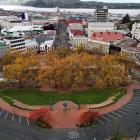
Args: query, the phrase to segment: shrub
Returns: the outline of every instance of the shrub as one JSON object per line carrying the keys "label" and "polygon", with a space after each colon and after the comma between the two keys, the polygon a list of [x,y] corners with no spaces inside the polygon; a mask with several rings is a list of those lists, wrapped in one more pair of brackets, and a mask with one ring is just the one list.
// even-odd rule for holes
{"label": "shrub", "polygon": [[117,93],[119,94],[115,95],[115,98],[113,100],[114,103],[118,102],[124,95],[126,93]]}
{"label": "shrub", "polygon": [[51,126],[49,122],[52,118],[50,113],[49,109],[45,108],[41,108],[43,109],[40,109],[30,113],[28,118],[30,119],[28,120],[35,121],[39,127],[44,128],[51,128]]}
{"label": "shrub", "polygon": [[3,99],[4,101],[11,105],[15,104],[14,103],[14,102],[12,98],[7,96],[4,96]]}
{"label": "shrub", "polygon": [[98,112],[92,111],[88,111],[86,112],[85,112],[80,116],[80,120],[78,125],[79,127],[83,127],[90,126],[92,124],[93,124],[96,119],[101,117],[101,116]]}

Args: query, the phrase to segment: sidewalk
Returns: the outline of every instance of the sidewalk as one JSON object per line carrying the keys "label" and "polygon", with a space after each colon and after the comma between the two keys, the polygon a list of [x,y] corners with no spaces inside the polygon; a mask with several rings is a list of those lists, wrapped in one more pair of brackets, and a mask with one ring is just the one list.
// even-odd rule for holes
{"label": "sidewalk", "polygon": [[[80,111],[77,106],[77,105],[72,102],[70,102],[69,106],[69,110],[66,112],[62,111],[62,102],[59,102],[53,106],[55,106],[55,109],[52,111],[51,112],[53,118],[52,122],[49,122],[52,124],[53,128],[75,128],[77,123],[78,123],[80,115],[84,112],[88,110],[89,110],[87,106],[88,105],[81,105]],[[133,95],[133,90],[136,89],[140,89],[140,83],[132,83],[128,86],[127,91],[127,93],[121,100],[114,104],[97,109],[94,109],[94,111],[98,111],[101,114],[105,114],[113,111],[118,109],[122,107],[126,104],[132,99]],[[1,99],[0,100],[0,107],[9,112],[14,113],[21,116],[28,117],[28,115],[30,111],[27,111],[23,109],[21,109],[11,106],[7,103]],[[31,106],[27,105],[22,107],[22,108],[27,107],[29,107],[30,110],[32,110],[40,108],[40,106]],[[22,103],[20,103],[20,106],[22,106]],[[47,106],[45,107],[50,107],[48,106]]]}

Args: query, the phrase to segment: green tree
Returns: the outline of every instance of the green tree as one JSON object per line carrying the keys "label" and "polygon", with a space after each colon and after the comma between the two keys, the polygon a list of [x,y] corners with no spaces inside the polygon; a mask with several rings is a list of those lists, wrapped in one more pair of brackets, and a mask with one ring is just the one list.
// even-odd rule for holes
{"label": "green tree", "polygon": [[129,14],[127,14],[122,18],[122,22],[123,24],[128,23],[131,21],[130,18]]}

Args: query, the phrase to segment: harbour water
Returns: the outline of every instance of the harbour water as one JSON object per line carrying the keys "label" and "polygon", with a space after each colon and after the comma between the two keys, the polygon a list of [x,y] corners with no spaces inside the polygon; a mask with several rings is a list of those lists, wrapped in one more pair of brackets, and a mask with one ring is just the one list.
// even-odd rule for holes
{"label": "harbour water", "polygon": [[[50,12],[55,12],[56,10],[56,8],[39,8],[26,6],[22,6],[8,5],[0,5],[0,8],[7,10],[14,10],[27,11],[25,10],[34,11],[38,11],[43,12],[41,11]],[[132,16],[134,16],[140,14],[140,9],[109,9],[109,13],[116,14],[127,14],[127,13]],[[61,8],[60,11],[71,12],[87,13],[93,13],[95,9],[69,9]]]}

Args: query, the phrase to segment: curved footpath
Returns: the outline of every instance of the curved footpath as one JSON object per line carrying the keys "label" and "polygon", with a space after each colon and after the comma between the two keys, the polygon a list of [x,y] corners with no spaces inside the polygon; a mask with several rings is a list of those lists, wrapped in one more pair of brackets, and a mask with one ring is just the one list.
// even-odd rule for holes
{"label": "curved footpath", "polygon": [[[52,115],[54,119],[52,120],[55,120],[51,122],[53,128],[75,128],[78,121],[78,119],[81,114],[82,113],[88,110],[89,110],[87,105],[81,105],[80,110],[78,110],[74,108],[76,106],[72,104],[70,105],[75,109],[71,109],[67,112],[68,113],[62,112],[62,108],[60,109],[58,108],[54,111],[52,111]],[[127,93],[121,100],[114,104],[97,109],[94,109],[94,111],[98,111],[99,113],[103,115],[104,114],[108,114],[106,113],[112,112],[121,108],[125,105],[132,99],[133,95],[133,90],[136,89],[140,89],[140,83],[133,83],[129,84],[127,89]],[[1,99],[0,100],[0,107],[5,110],[11,113],[13,113],[20,116],[27,117],[30,111],[25,110],[21,109],[11,106],[7,103]],[[35,110],[40,108],[40,106],[29,106],[30,108],[30,110]],[[45,106],[48,107],[50,106]],[[44,107],[43,105],[42,107]]]}

